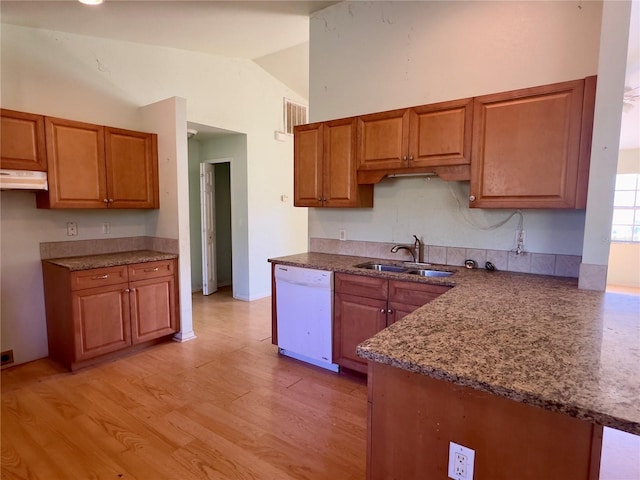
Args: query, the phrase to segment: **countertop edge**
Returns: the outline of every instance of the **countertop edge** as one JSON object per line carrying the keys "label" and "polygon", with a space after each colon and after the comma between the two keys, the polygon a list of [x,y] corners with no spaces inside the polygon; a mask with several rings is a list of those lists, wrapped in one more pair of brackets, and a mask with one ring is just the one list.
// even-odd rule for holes
{"label": "countertop edge", "polygon": [[68,269],[70,271],[78,271],[134,264],[137,263],[145,263],[157,261],[169,260],[178,258],[178,254],[149,250],[134,250],[129,251],[90,255],[44,259],[41,261]]}

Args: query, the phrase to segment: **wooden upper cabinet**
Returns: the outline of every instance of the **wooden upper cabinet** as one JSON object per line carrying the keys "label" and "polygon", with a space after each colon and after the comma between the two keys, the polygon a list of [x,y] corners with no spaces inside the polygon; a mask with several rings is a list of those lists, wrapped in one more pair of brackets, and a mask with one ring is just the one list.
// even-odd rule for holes
{"label": "wooden upper cabinet", "polygon": [[47,160],[45,143],[44,116],[4,109],[0,109],[0,116],[1,120],[0,131],[0,168],[6,169],[40,171],[47,171]]}
{"label": "wooden upper cabinet", "polygon": [[584,79],[490,95],[475,98],[473,128],[473,161],[471,167],[470,206],[493,208],[583,208],[586,200],[586,185],[589,162],[595,91],[595,76]]}
{"label": "wooden upper cabinet", "polygon": [[409,129],[410,109],[402,109],[365,115],[358,117],[358,170],[379,170],[398,169],[408,166]]}
{"label": "wooden upper cabinet", "polygon": [[104,153],[104,127],[70,120],[45,117],[47,144],[49,190],[45,192],[38,192],[36,196],[38,208],[107,208],[107,202],[106,179]]}
{"label": "wooden upper cabinet", "polygon": [[323,123],[316,123],[294,127],[294,206],[317,207],[322,206],[323,158]]}
{"label": "wooden upper cabinet", "polygon": [[294,128],[294,205],[309,207],[373,207],[373,190],[371,185],[357,185],[355,153],[356,149],[355,138],[355,117],[333,121],[299,126]]}
{"label": "wooden upper cabinet", "polygon": [[470,164],[473,111],[473,102],[471,98],[411,108],[409,144],[409,159],[411,167],[456,165]]}
{"label": "wooden upper cabinet", "polygon": [[158,208],[157,135],[107,127],[63,119],[45,117],[46,141],[49,169],[49,191],[36,193],[37,204],[38,208]]}
{"label": "wooden upper cabinet", "polygon": [[157,142],[156,135],[141,132],[105,127],[105,143],[106,181],[109,206],[117,208],[158,208],[159,202],[157,160]]}
{"label": "wooden upper cabinet", "polygon": [[[449,175],[450,179],[468,179],[468,167],[471,155],[472,113],[473,104],[472,99],[462,99],[399,110],[377,113],[358,117],[358,180],[362,183],[376,183],[385,175],[403,173],[436,172],[444,176]],[[460,176],[460,172],[450,166],[464,167],[464,175]],[[455,170],[456,177],[450,177]]]}

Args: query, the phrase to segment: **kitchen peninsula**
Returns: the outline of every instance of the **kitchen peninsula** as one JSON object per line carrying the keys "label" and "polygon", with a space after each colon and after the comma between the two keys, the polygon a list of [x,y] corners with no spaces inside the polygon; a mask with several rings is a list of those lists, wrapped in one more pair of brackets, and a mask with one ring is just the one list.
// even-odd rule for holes
{"label": "kitchen peninsula", "polygon": [[640,303],[638,297],[579,290],[575,279],[447,267],[456,272],[449,278],[415,278],[410,275],[365,270],[355,267],[371,258],[312,253],[272,259],[271,262],[357,274],[448,285],[455,287],[358,346],[358,355],[369,360],[369,430],[368,479],[423,478],[431,471],[431,478],[446,478],[449,441],[475,449],[475,479],[519,478],[598,479],[602,425],[640,435]]}

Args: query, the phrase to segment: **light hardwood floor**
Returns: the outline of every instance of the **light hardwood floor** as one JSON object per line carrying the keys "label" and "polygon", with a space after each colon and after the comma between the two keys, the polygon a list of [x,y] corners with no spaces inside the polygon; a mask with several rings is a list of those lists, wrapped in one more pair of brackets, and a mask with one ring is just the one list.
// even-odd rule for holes
{"label": "light hardwood floor", "polygon": [[199,338],[185,343],[170,342],[104,365],[67,373],[46,359],[2,371],[2,479],[254,479],[363,479],[365,474],[366,439],[366,382],[362,379],[331,373],[278,355],[270,340],[270,298],[247,303],[233,300],[227,290],[208,297],[193,295],[194,329]]}
{"label": "light hardwood floor", "polygon": [[[228,289],[207,297],[193,295],[193,319],[198,339],[183,343],[170,342],[109,363],[69,373],[46,359],[2,371],[1,479],[123,479],[160,480],[164,479],[357,480],[365,479],[366,431],[366,383],[361,378],[334,374],[278,355],[270,340],[270,298],[249,302],[233,300]],[[601,480],[640,480],[640,437],[605,430]]]}

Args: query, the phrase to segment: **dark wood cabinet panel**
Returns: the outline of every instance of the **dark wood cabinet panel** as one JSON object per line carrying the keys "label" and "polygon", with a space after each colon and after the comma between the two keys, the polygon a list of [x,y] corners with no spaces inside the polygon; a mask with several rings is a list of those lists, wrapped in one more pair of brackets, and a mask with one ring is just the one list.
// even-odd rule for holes
{"label": "dark wood cabinet panel", "polygon": [[367,373],[367,361],[359,357],[355,351],[358,344],[371,337],[386,327],[387,319],[387,301],[345,294],[336,292],[334,306],[334,330],[333,334],[334,344],[334,362],[344,367],[364,373]]}
{"label": "dark wood cabinet panel", "polygon": [[18,170],[47,171],[47,161],[45,141],[44,116],[4,109],[0,109],[0,168]]}
{"label": "dark wood cabinet panel", "polygon": [[406,480],[421,480],[425,478],[447,478],[450,440],[475,450],[474,479],[497,479],[510,478],[515,470],[519,480],[561,479],[566,480],[598,480],[602,438],[602,426],[541,408],[379,363],[370,362],[368,380],[368,412],[367,480],[401,479]]}

